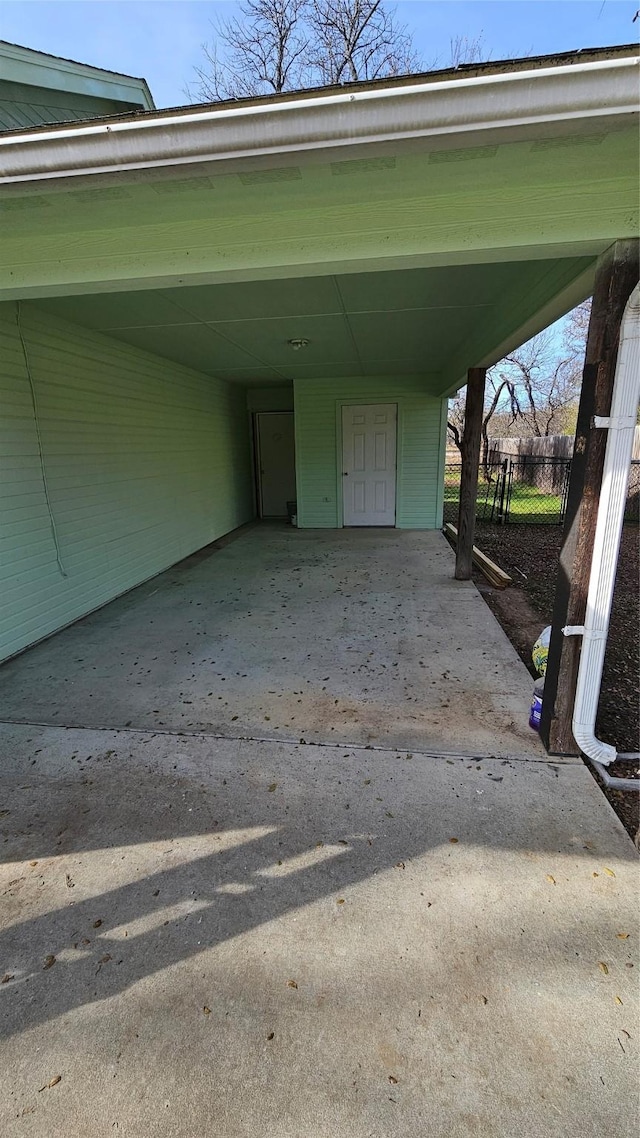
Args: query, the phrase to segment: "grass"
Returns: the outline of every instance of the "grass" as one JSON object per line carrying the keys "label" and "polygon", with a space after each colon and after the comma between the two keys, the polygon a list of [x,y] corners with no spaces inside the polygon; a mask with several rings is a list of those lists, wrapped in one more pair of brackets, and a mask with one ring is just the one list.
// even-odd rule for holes
{"label": "grass", "polygon": [[[509,522],[518,523],[558,524],[561,519],[562,498],[560,494],[546,493],[533,486],[521,483],[513,483],[509,511]],[[476,501],[478,519],[490,520],[496,482],[487,483],[482,477],[478,485]],[[444,493],[444,502],[445,520],[454,520],[457,509],[460,479],[457,471],[454,475],[449,475],[445,478]]]}

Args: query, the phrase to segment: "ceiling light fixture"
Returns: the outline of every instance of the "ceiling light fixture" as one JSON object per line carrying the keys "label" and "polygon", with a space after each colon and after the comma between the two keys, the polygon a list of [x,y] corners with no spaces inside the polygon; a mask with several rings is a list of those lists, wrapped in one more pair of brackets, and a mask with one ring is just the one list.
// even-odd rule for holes
{"label": "ceiling light fixture", "polygon": [[309,342],[307,339],[301,338],[293,338],[288,341],[289,344],[295,352],[308,346]]}

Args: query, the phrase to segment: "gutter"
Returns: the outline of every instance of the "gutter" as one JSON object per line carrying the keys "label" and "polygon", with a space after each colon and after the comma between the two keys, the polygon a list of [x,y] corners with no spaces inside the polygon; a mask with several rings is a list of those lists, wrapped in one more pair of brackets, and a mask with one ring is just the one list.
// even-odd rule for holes
{"label": "gutter", "polygon": [[[610,417],[594,417],[595,428],[608,429],[608,433],[585,615],[584,626],[565,626],[563,634],[583,636],[572,724],[573,735],[580,749],[600,772],[619,757],[614,747],[599,740],[595,734],[595,726],[626,501],[635,426],[640,395],[640,284],[637,284],[629,299],[623,314]],[[627,779],[628,787],[639,784]]]}
{"label": "gutter", "polygon": [[328,148],[415,139],[463,139],[464,135],[506,131],[520,132],[534,126],[542,137],[587,131],[594,142],[600,141],[599,132],[625,126],[638,110],[636,56],[460,78],[340,91],[329,94],[308,93],[249,105],[244,104],[149,113],[124,121],[110,119],[28,132],[14,132],[0,137],[0,183],[6,184],[85,175],[259,156],[311,152]]}

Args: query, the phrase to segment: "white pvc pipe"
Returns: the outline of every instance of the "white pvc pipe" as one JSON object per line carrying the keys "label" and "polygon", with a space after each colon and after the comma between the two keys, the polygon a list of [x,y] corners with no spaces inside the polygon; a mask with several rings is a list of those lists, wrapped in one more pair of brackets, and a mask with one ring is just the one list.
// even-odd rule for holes
{"label": "white pvc pipe", "polygon": [[594,426],[608,429],[608,434],[585,616],[584,626],[567,626],[563,631],[565,635],[583,635],[572,724],[573,733],[577,744],[587,757],[607,767],[617,756],[615,748],[595,737],[595,726],[626,501],[635,425],[640,395],[640,285],[636,285],[623,315],[610,418],[594,417]]}

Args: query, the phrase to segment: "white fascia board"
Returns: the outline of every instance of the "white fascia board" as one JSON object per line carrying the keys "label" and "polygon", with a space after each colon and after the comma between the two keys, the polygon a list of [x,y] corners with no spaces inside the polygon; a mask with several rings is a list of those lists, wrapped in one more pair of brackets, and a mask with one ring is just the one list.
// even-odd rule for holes
{"label": "white fascia board", "polygon": [[402,85],[325,94],[309,93],[266,102],[153,113],[131,120],[110,120],[13,133],[0,137],[0,184],[221,161],[240,158],[293,154],[405,140],[467,136],[480,143],[489,133],[523,131],[525,137],[531,127],[595,132],[621,126],[638,112],[637,75],[638,56],[611,60]]}

